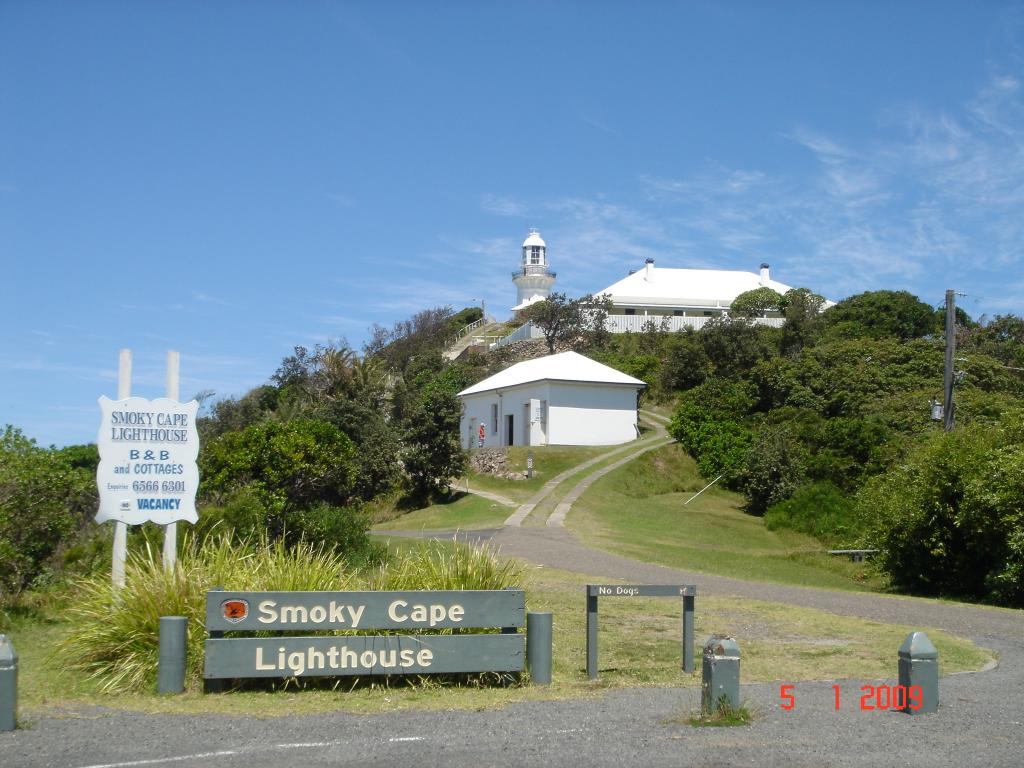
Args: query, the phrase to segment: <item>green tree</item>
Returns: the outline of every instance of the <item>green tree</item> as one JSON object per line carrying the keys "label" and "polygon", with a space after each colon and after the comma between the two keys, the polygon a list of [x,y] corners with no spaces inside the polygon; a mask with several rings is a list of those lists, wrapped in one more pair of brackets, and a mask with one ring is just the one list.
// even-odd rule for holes
{"label": "green tree", "polygon": [[661,381],[663,389],[668,392],[675,390],[686,390],[701,384],[711,375],[712,369],[711,361],[699,339],[698,334],[691,329],[685,331],[669,334],[666,342],[665,357],[661,370]]}
{"label": "green tree", "polygon": [[569,299],[565,293],[553,292],[544,300],[536,303],[529,310],[528,319],[542,332],[550,355],[555,353],[556,345],[560,342],[570,342],[576,339],[581,333],[584,318],[580,302]]}
{"label": "green tree", "polygon": [[825,303],[824,297],[805,288],[793,288],[783,296],[785,321],[781,345],[783,353],[790,354],[797,353],[805,347],[813,345],[819,336],[823,326],[822,313]]}
{"label": "green tree", "polygon": [[714,319],[705,324],[698,335],[708,357],[712,363],[717,376],[736,378],[745,376],[758,362],[778,355],[781,332],[777,329],[756,325],[744,320]]}
{"label": "green tree", "polygon": [[741,293],[735,298],[730,306],[730,315],[734,317],[753,318],[765,316],[768,312],[780,312],[785,306],[785,301],[782,295],[769,287],[760,287]]}
{"label": "green tree", "polygon": [[697,460],[702,475],[709,479],[723,473],[729,474],[740,465],[752,440],[752,435],[744,420],[754,402],[748,386],[740,382],[714,378],[683,393],[667,431]]}
{"label": "green tree", "polygon": [[806,479],[806,459],[801,446],[785,428],[767,427],[757,433],[735,475],[734,483],[743,491],[747,498],[747,510],[754,515],[763,515],[768,508],[789,498]]}
{"label": "green tree", "polygon": [[465,472],[466,456],[460,445],[459,427],[461,415],[461,405],[456,395],[466,384],[457,368],[449,366],[439,375],[432,377],[425,383],[420,382],[417,394],[410,403],[404,416],[403,461],[415,496],[426,499],[435,491],[448,485],[449,481]]}
{"label": "green tree", "polygon": [[892,337],[904,340],[915,339],[937,332],[933,308],[907,291],[880,290],[865,292],[845,299],[824,311],[823,320],[827,334],[835,338],[877,338]]}

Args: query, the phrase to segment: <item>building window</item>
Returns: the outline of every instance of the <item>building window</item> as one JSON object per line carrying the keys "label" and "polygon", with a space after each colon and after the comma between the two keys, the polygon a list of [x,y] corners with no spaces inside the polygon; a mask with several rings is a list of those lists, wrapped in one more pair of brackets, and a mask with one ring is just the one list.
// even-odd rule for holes
{"label": "building window", "polygon": [[540,246],[532,246],[530,254],[530,263],[534,265],[539,265],[541,262]]}
{"label": "building window", "polygon": [[681,317],[685,315],[685,312],[682,310],[675,309],[677,310],[673,310],[673,316]]}
{"label": "building window", "polygon": [[703,314],[706,317],[713,317],[717,314],[711,311],[704,311]]}
{"label": "building window", "polygon": [[635,308],[624,308],[623,313],[628,316],[632,316],[636,314],[636,312]]}
{"label": "building window", "polygon": [[498,431],[498,404],[492,404],[491,408],[492,434],[496,435]]}

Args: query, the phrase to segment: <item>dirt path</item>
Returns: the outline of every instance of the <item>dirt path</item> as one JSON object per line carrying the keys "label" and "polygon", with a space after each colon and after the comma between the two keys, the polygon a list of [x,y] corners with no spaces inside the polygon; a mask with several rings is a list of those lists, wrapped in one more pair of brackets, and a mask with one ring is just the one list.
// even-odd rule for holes
{"label": "dirt path", "polygon": [[567,493],[546,523],[550,526],[564,526],[564,519],[572,505],[592,482],[613,469],[632,460],[647,451],[667,443],[650,444],[666,436],[663,425],[664,417],[645,411],[641,411],[642,415],[650,417],[648,421],[653,428],[654,434],[642,440],[607,452],[567,469],[544,484],[540,490],[505,520],[504,525],[508,527],[520,527],[525,519],[568,478],[617,454],[632,450],[630,455],[608,467],[604,467],[585,477]]}

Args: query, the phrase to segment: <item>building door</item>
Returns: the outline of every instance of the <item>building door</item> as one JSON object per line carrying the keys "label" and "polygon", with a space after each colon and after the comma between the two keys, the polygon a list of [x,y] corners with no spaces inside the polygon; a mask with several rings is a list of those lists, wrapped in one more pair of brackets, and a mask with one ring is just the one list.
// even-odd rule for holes
{"label": "building door", "polygon": [[523,404],[523,411],[522,428],[523,432],[522,437],[522,445],[531,446],[531,424],[530,403]]}
{"label": "building door", "polygon": [[512,414],[508,414],[506,417],[506,444],[510,446],[514,445],[514,419]]}

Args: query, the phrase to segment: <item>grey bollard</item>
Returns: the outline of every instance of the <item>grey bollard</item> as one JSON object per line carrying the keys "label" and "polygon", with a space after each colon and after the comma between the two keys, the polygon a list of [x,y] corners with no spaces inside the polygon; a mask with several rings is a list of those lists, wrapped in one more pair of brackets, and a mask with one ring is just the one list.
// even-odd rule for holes
{"label": "grey bollard", "polygon": [[527,612],[527,664],[532,682],[546,685],[551,683],[552,675],[553,616],[551,612]]}
{"label": "grey bollard", "polygon": [[159,640],[158,694],[177,694],[184,692],[187,650],[187,618],[179,616],[160,616]]}
{"label": "grey bollard", "polygon": [[712,635],[706,642],[703,649],[702,690],[702,712],[707,715],[716,712],[723,697],[729,706],[737,710],[740,706],[739,686],[740,666],[740,649],[734,638],[722,635]]}
{"label": "grey bollard", "polygon": [[[939,702],[938,679],[938,651],[924,632],[916,631],[909,634],[898,651],[898,683],[906,690],[906,706],[901,710],[908,714],[929,714],[937,711]],[[920,707],[916,709],[911,708],[911,699],[910,688],[917,685],[921,690]]]}
{"label": "grey bollard", "polygon": [[0,732],[15,730],[17,726],[17,688],[18,658],[13,646],[7,636],[0,634]]}

